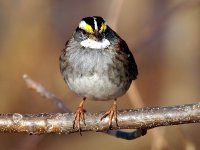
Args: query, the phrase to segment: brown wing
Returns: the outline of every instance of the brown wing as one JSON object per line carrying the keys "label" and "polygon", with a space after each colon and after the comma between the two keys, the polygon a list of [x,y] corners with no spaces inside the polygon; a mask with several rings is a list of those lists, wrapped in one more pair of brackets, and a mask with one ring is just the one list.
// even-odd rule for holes
{"label": "brown wing", "polygon": [[137,65],[134,58],[125,41],[114,31],[108,26],[107,27],[107,28],[105,32],[106,39],[108,39],[110,41],[114,44],[114,49],[119,55],[116,56],[121,58],[117,58],[120,60],[125,62],[127,62],[123,64],[127,65],[127,67],[129,71],[128,71],[129,73],[129,75],[133,81],[134,80],[136,79],[138,74],[138,70]]}
{"label": "brown wing", "polygon": [[129,75],[131,76],[132,80],[135,80],[136,79],[138,74],[138,70],[137,65],[133,56],[131,52],[128,47],[128,46],[124,40],[120,39],[119,44],[119,48],[118,46],[119,50],[117,52],[122,54],[126,60],[123,61],[127,61],[127,66],[129,71],[127,72],[131,73]]}
{"label": "brown wing", "polygon": [[61,50],[61,54],[59,58],[60,66],[60,72],[63,74],[66,69],[67,65],[68,67],[68,63],[66,59],[66,58],[65,54],[66,56],[66,51],[69,41],[70,40],[68,40],[65,45],[65,48]]}

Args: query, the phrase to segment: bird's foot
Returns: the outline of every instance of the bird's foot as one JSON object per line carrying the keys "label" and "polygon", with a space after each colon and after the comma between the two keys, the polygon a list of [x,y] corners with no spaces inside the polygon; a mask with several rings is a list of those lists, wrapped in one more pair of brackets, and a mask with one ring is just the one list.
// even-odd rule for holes
{"label": "bird's foot", "polygon": [[84,99],[80,104],[75,113],[75,115],[73,123],[73,129],[78,128],[80,135],[82,135],[81,130],[80,122],[83,121],[84,125],[86,125],[85,121],[85,117],[84,116],[85,110],[83,109],[83,105]]}
{"label": "bird's foot", "polygon": [[101,118],[102,121],[105,117],[109,116],[109,129],[112,129],[112,120],[114,117],[117,126],[118,126],[117,115],[117,105],[116,100],[115,100],[112,106],[109,110],[110,111],[105,112],[104,114]]}

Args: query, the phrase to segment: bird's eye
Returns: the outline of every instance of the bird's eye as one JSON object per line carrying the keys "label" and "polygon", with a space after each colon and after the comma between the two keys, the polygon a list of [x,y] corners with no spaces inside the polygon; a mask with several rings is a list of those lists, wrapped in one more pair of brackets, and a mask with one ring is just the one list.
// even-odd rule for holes
{"label": "bird's eye", "polygon": [[84,30],[81,31],[83,32],[81,33],[86,34],[86,31]]}
{"label": "bird's eye", "polygon": [[102,23],[99,31],[101,33],[105,31],[107,27],[105,23]]}

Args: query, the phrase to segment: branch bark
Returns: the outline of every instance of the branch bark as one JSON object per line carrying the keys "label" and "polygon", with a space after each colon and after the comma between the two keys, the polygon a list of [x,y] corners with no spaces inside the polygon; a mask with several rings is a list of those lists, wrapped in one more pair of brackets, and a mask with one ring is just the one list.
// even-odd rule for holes
{"label": "branch bark", "polygon": [[[117,127],[113,121],[113,129],[149,129],[161,126],[166,126],[182,124],[195,123],[200,123],[200,102],[196,103],[176,106],[158,107],[151,107],[153,108],[148,107],[137,109],[122,110],[118,112],[118,122],[119,126]],[[53,113],[49,114],[45,113],[37,114],[21,114],[15,113],[13,114],[0,114],[0,133],[27,133],[36,135],[49,133],[66,134],[72,133],[74,132],[78,132],[77,129],[73,129],[72,125],[72,121],[74,118],[74,113]],[[103,119],[105,120],[99,121],[103,113],[88,113],[86,112],[85,116],[86,126],[81,123],[82,131],[108,131],[108,118]]]}

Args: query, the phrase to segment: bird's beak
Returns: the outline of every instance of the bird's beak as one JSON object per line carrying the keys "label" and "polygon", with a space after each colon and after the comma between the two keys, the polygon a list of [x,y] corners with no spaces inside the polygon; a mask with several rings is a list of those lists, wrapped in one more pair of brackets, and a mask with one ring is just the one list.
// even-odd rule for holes
{"label": "bird's beak", "polygon": [[101,41],[103,38],[102,34],[100,33],[98,33],[100,32],[95,30],[94,35],[95,36],[97,41]]}
{"label": "bird's beak", "polygon": [[95,34],[94,33],[89,35],[89,39],[96,41],[97,39]]}
{"label": "bird's beak", "polygon": [[89,38],[95,41],[102,41],[103,37],[103,35],[97,31],[95,31],[95,32],[89,35]]}

